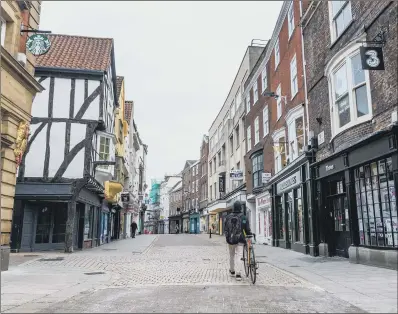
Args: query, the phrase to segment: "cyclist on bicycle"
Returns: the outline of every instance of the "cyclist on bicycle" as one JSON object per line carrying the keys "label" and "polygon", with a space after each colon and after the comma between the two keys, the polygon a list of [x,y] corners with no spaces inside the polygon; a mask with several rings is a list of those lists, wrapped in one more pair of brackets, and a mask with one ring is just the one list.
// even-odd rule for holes
{"label": "cyclist on bicycle", "polygon": [[[233,212],[227,215],[225,222],[225,231],[226,241],[229,247],[230,267],[230,272],[231,276],[235,276],[235,265],[237,266],[236,273],[236,279],[241,280],[242,261],[239,263],[243,255],[243,245],[245,241],[243,230],[245,231],[246,235],[252,235],[248,219],[242,212],[242,205],[240,201],[235,201],[233,208]],[[236,265],[235,261],[239,261]]]}

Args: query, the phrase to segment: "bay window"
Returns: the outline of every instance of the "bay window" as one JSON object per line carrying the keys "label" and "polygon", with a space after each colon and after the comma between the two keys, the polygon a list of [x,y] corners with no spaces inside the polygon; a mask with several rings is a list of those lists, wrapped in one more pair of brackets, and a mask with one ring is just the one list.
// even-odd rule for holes
{"label": "bay window", "polygon": [[285,142],[286,144],[285,135],[285,128],[282,128],[274,132],[273,137],[274,158],[275,164],[275,173],[277,173],[283,169],[286,164],[286,147]]}
{"label": "bay window", "polygon": [[255,154],[255,155],[251,157],[252,163],[252,172],[253,188],[259,187],[262,186],[262,174],[264,169],[263,156],[263,152],[260,152]]}
{"label": "bay window", "polygon": [[[110,138],[104,137],[105,136],[100,136],[100,142],[98,156],[99,154],[99,160],[102,161],[109,161],[110,159]],[[97,167],[104,169],[108,169],[108,166],[106,165],[100,165]]]}
{"label": "bay window", "polygon": [[268,105],[266,105],[263,110],[263,136],[265,137],[269,132],[269,116]]}
{"label": "bay window", "polygon": [[[333,136],[350,127],[357,124],[371,119],[372,111],[370,97],[369,80],[369,76],[368,72],[362,69],[360,54],[358,49],[351,48],[337,56],[326,68],[329,80],[329,84],[331,108],[332,132]],[[352,48],[359,48],[358,44]]]}
{"label": "bay window", "polygon": [[250,151],[252,147],[251,138],[251,126],[248,126],[247,131],[247,151]]}
{"label": "bay window", "polygon": [[254,82],[253,91],[253,105],[257,102],[258,98],[258,86],[257,79],[255,83]]}
{"label": "bay window", "polygon": [[293,99],[297,93],[298,91],[298,87],[297,68],[297,63],[296,56],[295,54],[290,63],[290,76],[291,94],[291,99]]}
{"label": "bay window", "polygon": [[4,46],[5,42],[6,32],[7,23],[6,22],[3,18],[0,17],[1,36],[1,46]]}
{"label": "bay window", "polygon": [[288,128],[288,132],[289,156],[289,160],[292,161],[301,155],[304,151],[304,108],[300,105],[290,110],[285,117]]}
{"label": "bay window", "polygon": [[352,20],[352,16],[351,5],[350,1],[346,1],[329,1],[329,7],[330,23],[331,39],[333,43],[344,31],[348,26]]}
{"label": "bay window", "polygon": [[259,135],[259,117],[256,117],[255,122],[255,141],[254,145],[256,145],[259,141],[260,136]]}

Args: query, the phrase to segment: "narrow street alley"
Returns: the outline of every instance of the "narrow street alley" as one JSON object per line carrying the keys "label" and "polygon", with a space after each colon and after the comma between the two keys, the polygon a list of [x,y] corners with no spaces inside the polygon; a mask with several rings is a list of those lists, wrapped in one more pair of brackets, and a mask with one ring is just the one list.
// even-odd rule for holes
{"label": "narrow street alley", "polygon": [[[259,264],[258,281],[253,287],[246,278],[239,282],[229,275],[227,247],[222,237],[214,236],[210,240],[207,235],[145,235],[132,239],[121,240],[89,250],[66,255],[62,253],[50,253],[20,254],[12,255],[9,271],[2,273],[1,313],[101,313],[128,313],[167,312],[196,313],[323,312],[338,313],[347,312],[356,313],[370,311],[387,312],[397,312],[393,307],[394,293],[396,302],[396,277],[392,276],[394,271],[360,265],[351,265],[347,261],[316,263],[312,263],[313,278],[302,274],[307,271],[303,257],[288,256],[288,260],[282,254],[295,252],[260,245],[255,246]],[[388,284],[390,291],[379,292],[392,302],[383,304],[382,295],[366,296],[367,302],[361,302],[354,290],[336,279],[334,289],[343,291],[352,301],[342,299],[331,287],[326,287],[327,280],[316,282],[324,265],[328,265],[330,272],[341,277],[345,276],[343,267],[358,268],[358,272],[376,272],[379,279]],[[290,271],[282,260],[289,261]],[[299,277],[297,273],[298,268],[302,272]],[[366,284],[362,278],[361,287]],[[372,277],[368,276],[369,282],[372,283]],[[352,284],[353,278],[347,278]],[[375,307],[379,303],[379,310]]]}

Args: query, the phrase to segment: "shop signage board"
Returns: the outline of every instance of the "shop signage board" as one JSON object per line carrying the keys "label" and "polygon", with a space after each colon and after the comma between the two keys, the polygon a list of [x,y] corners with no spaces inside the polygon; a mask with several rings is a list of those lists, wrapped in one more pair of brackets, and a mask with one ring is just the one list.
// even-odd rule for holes
{"label": "shop signage board", "polygon": [[230,173],[230,179],[233,180],[243,180],[243,171],[241,170],[231,170]]}
{"label": "shop signage board", "polygon": [[262,183],[265,184],[263,183],[268,183],[272,176],[272,174],[270,173],[262,173]]}
{"label": "shop signage board", "polygon": [[324,131],[323,131],[319,133],[317,137],[318,139],[318,145],[320,145],[324,143],[325,142],[325,138]]}
{"label": "shop signage board", "polygon": [[360,52],[362,67],[363,70],[383,70],[385,69],[384,64],[384,60],[382,47],[360,47]]}
{"label": "shop signage board", "polygon": [[263,209],[271,206],[271,200],[269,192],[265,192],[265,193],[256,198],[256,208],[259,209]]}
{"label": "shop signage board", "polygon": [[35,34],[33,35],[28,37],[27,41],[26,42],[26,46],[27,50],[33,54],[34,56],[38,56],[46,54],[50,49],[51,45],[51,43],[49,39],[46,35],[42,34]]}
{"label": "shop signage board", "polygon": [[122,194],[121,197],[122,202],[126,203],[130,201],[130,197],[129,193],[124,193],[126,194]]}
{"label": "shop signage board", "polygon": [[300,169],[293,174],[287,178],[278,183],[277,184],[277,194],[281,194],[290,190],[301,184],[301,180]]}

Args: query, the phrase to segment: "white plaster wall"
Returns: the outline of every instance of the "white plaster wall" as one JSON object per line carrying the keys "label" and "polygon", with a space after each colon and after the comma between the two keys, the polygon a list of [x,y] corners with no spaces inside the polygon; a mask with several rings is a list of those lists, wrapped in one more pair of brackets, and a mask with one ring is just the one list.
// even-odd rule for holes
{"label": "white plaster wall", "polygon": [[[88,108],[83,116],[83,119],[94,120],[98,120],[99,116],[99,108],[100,96],[98,95],[92,102]],[[88,95],[89,97],[100,84],[100,82],[99,81],[89,80],[88,83]]]}
{"label": "white plaster wall", "polygon": [[49,94],[50,78],[46,78],[43,82],[39,83],[46,89],[41,92],[42,93],[37,93],[33,101],[32,106],[32,113],[31,113],[33,117],[48,117],[48,104]]}
{"label": "white plaster wall", "polygon": [[[84,138],[85,140],[86,132],[86,125],[84,124],[73,123],[71,124],[70,143],[70,150],[77,144],[83,140]],[[65,135],[63,135],[62,140],[63,140]]]}
{"label": "white plaster wall", "polygon": [[59,168],[62,163],[64,159],[64,155],[65,141],[64,142],[65,135],[65,131],[66,123],[62,122],[63,123],[52,123],[50,137],[50,149],[49,172],[49,177],[53,177]]}
{"label": "white plaster wall", "polygon": [[76,79],[75,82],[75,93],[74,112],[74,117],[80,109],[84,101],[84,90],[85,80],[83,79]]}
{"label": "white plaster wall", "polygon": [[[46,142],[47,124],[40,132],[37,136],[26,157],[25,162],[25,177],[43,177],[44,162]],[[37,128],[38,126],[32,125],[32,135],[34,131],[33,127]]]}
{"label": "white plaster wall", "polygon": [[54,87],[53,110],[53,118],[69,118],[70,99],[71,83],[71,79],[59,78],[55,78],[54,83]]}
{"label": "white plaster wall", "polygon": [[74,179],[77,178],[81,178],[83,177],[83,173],[84,167],[83,168],[84,162],[84,154],[85,152],[83,148],[75,157],[69,165],[63,176],[65,178],[70,178]]}

